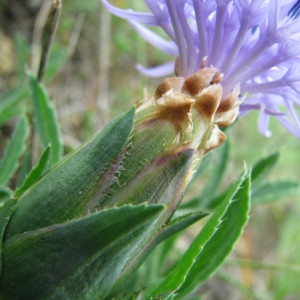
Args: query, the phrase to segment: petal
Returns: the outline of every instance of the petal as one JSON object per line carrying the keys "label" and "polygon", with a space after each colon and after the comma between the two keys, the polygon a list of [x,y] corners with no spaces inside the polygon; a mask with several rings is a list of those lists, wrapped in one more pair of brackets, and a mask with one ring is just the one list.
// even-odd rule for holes
{"label": "petal", "polygon": [[267,114],[263,112],[262,111],[259,115],[258,124],[258,128],[259,132],[267,137],[271,137],[272,136],[272,132],[268,129],[270,119],[270,115]]}
{"label": "petal", "polygon": [[300,139],[300,127],[298,126],[293,125],[287,118],[281,116],[277,116],[276,118],[282,125],[286,130],[295,136],[299,139]]}
{"label": "petal", "polygon": [[143,22],[143,23],[148,25],[157,26],[158,24],[156,19],[154,15],[150,13],[142,13],[133,11],[128,9],[128,10],[119,9],[112,5],[106,0],[101,0],[102,3],[106,8],[109,11],[113,14],[121,18],[133,21]]}
{"label": "petal", "polygon": [[136,67],[141,73],[149,77],[160,77],[167,76],[173,73],[174,73],[174,61],[171,62],[151,68],[146,68],[141,65],[138,64]]}
{"label": "petal", "polygon": [[155,47],[160,50],[170,55],[175,57],[178,56],[178,49],[176,44],[172,41],[168,41],[162,38],[162,37],[150,30],[146,27],[134,21],[130,21],[130,23],[141,36],[147,41]]}

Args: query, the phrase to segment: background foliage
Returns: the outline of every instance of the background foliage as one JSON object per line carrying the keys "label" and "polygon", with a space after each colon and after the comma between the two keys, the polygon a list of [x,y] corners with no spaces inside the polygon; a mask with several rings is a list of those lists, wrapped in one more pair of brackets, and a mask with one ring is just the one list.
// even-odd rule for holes
{"label": "background foliage", "polygon": [[[15,187],[26,189],[25,178],[32,166],[38,165],[36,171],[39,175],[49,167],[47,163],[49,134],[57,137],[49,164],[53,163],[86,140],[96,131],[101,129],[113,117],[126,110],[143,96],[143,87],[147,87],[149,94],[153,92],[160,79],[146,79],[134,69],[136,62],[150,66],[165,62],[168,58],[144,42],[126,22],[110,16],[102,9],[98,0],[81,1],[77,0],[64,0],[62,15],[45,80],[47,93],[33,79],[28,86],[25,70],[36,71],[38,43],[40,9],[41,1],[1,1],[0,6],[0,76],[0,151],[1,155],[0,168],[0,198],[6,199]],[[258,299],[299,299],[300,289],[297,279],[300,273],[299,240],[298,234],[300,206],[298,201],[300,170],[297,166],[299,159],[299,141],[289,135],[276,123],[272,124],[273,137],[267,138],[259,135],[256,128],[256,113],[252,113],[240,120],[227,131],[229,142],[210,155],[199,172],[199,177],[191,184],[186,199],[193,199],[196,204],[200,194],[205,195],[207,209],[217,203],[218,197],[240,173],[244,165],[253,166],[262,157],[269,158],[260,162],[253,172],[253,204],[250,219],[243,236],[231,256],[213,277],[200,288],[204,299],[239,299],[243,296]],[[168,240],[155,250],[141,268],[139,276],[140,280],[146,279],[153,286],[157,284],[157,276],[172,268],[172,263],[179,259],[203,224],[195,223],[185,234]],[[144,5],[139,1],[121,1],[112,1],[115,5],[142,10]],[[53,117],[52,121],[42,115],[33,122],[25,116],[39,116],[35,111],[37,105],[42,105],[42,112]],[[42,129],[39,138],[30,134],[33,125]],[[26,150],[25,143],[34,143],[31,154]],[[31,104],[31,93],[37,96],[38,101]],[[43,96],[51,99],[51,105],[43,103]],[[56,126],[61,128],[62,136],[58,136]],[[55,123],[54,104],[59,122]],[[166,257],[166,264],[161,269],[161,263]],[[39,139],[44,147],[39,147]],[[4,168],[11,171],[3,173]],[[186,208],[183,202],[182,211]],[[45,148],[43,156],[39,158]]]}

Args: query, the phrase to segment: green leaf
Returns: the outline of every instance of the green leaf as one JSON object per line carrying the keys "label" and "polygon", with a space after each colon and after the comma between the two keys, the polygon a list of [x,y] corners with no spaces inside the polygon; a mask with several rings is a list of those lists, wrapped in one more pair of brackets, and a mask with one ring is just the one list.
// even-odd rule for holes
{"label": "green leaf", "polygon": [[283,199],[287,199],[289,197],[293,196],[300,195],[300,186],[299,182],[291,181],[276,181],[278,182],[267,183],[253,188],[252,197],[252,202],[251,202],[253,205],[267,203]]}
{"label": "green leaf", "polygon": [[33,185],[19,198],[16,211],[13,216],[10,222],[6,232],[7,237],[20,233],[56,224],[94,212],[98,202],[100,202],[111,189],[111,185],[115,180],[115,173],[119,171],[120,165],[126,152],[126,147],[124,147],[129,138],[133,126],[135,109],[131,110],[119,116],[109,123],[103,131],[86,144],[76,151],[63,159],[60,163],[55,166],[44,176],[39,181]]}
{"label": "green leaf", "polygon": [[[208,215],[207,213],[203,212],[194,212],[196,213],[191,213],[177,218],[168,223],[167,225],[162,227],[158,232],[153,235],[153,238],[151,242],[146,248],[141,251],[137,260],[139,265],[153,250],[158,244],[181,231],[191,225]],[[157,261],[161,259],[161,257],[157,257]],[[159,267],[162,262],[161,260],[159,263],[158,261]],[[147,277],[147,279],[147,285],[149,282]],[[150,268],[153,268],[153,264],[152,262],[152,267]],[[155,274],[156,277],[159,274]],[[146,292],[149,294],[149,291]]]}
{"label": "green leaf", "polygon": [[252,169],[251,174],[251,179],[252,183],[263,177],[264,178],[266,178],[269,173],[275,165],[277,162],[279,157],[279,153],[275,153],[271,155],[256,162]]}
{"label": "green leaf", "polygon": [[25,144],[26,139],[29,133],[29,127],[28,122],[25,116],[22,116],[19,120],[17,124],[13,134],[6,148],[3,156],[0,162],[0,185],[5,185],[15,172],[18,167],[19,163],[18,162],[20,158],[26,149]]}
{"label": "green leaf", "polygon": [[[3,238],[6,227],[9,221],[10,217],[14,210],[15,206],[15,201],[11,200],[7,200],[9,201],[1,201],[0,204],[0,276],[2,272],[2,250]],[[1,299],[1,294],[0,297]]]}
{"label": "green leaf", "polygon": [[17,188],[14,194],[14,198],[16,198],[20,197],[23,192],[25,191],[37,181],[45,170],[49,161],[49,157],[51,149],[51,148],[50,144],[45,150],[42,155],[36,167],[33,168],[28,175],[25,180],[21,187]]}
{"label": "green leaf", "polygon": [[30,172],[32,168],[32,151],[31,147],[27,147],[27,148],[22,157],[22,160],[20,165],[18,169],[18,173],[16,179],[16,180],[14,183],[16,187],[18,187],[22,185],[27,176]]}
{"label": "green leaf", "polygon": [[52,145],[52,157],[50,165],[53,165],[61,159],[63,150],[60,131],[55,109],[51,103],[44,87],[37,80],[32,74],[28,74],[31,90],[32,96],[32,100],[34,112],[34,121],[35,129],[39,135],[41,146],[43,150],[50,144]]}
{"label": "green leaf", "polygon": [[230,252],[241,233],[244,226],[248,218],[249,202],[249,188],[250,186],[249,175],[244,173],[237,182],[232,185],[224,200],[195,239],[181,260],[172,272],[167,277],[163,283],[157,288],[156,295],[167,292],[172,292],[175,294],[177,290],[183,295],[189,292],[211,275],[222,262]]}
{"label": "green leaf", "polygon": [[200,212],[189,213],[171,220],[167,225],[166,227],[162,228],[162,229],[158,234],[156,238],[155,243],[157,244],[171,236],[175,234],[193,224],[201,219],[205,217],[209,214],[208,212],[198,211]]}
{"label": "green leaf", "polygon": [[19,105],[19,103],[23,100],[29,95],[29,91],[27,87],[21,86],[14,89],[4,96],[0,101],[0,125],[5,124],[7,121],[21,113],[22,109]]}
{"label": "green leaf", "polygon": [[179,290],[179,294],[182,295],[187,294],[201,283],[208,279],[231,252],[236,242],[241,235],[248,220],[248,215],[250,208],[250,174],[247,174],[246,177],[242,176],[238,190],[232,195],[231,200],[224,214],[222,215],[221,222],[217,227],[215,232],[207,242],[197,257],[192,267],[189,271],[185,280],[185,281]]}
{"label": "green leaf", "polygon": [[[142,252],[139,256],[139,260],[142,261],[151,253],[153,256],[153,250],[157,245],[178,233],[208,215],[208,213],[199,211],[201,212],[190,213],[176,218],[171,220],[167,225],[162,227],[156,234],[148,248]],[[163,250],[153,259],[149,261],[149,270],[146,276],[147,279],[145,283],[147,285],[146,294],[146,299],[150,299],[150,295],[152,295],[153,290],[157,289],[157,283],[159,272],[164,261],[164,258],[170,250],[172,244],[175,243],[175,240],[168,240],[168,242],[166,245],[162,244],[160,246]],[[149,280],[149,272],[152,273],[155,280]],[[153,268],[155,268],[156,272],[155,274]],[[159,249],[159,247],[155,249],[155,251]]]}
{"label": "green leaf", "polygon": [[124,268],[137,254],[145,244],[145,234],[155,223],[164,209],[163,205],[142,205],[136,206],[130,205],[98,212],[86,217],[15,236],[4,243],[3,252],[3,273],[0,285],[2,294],[6,299],[105,299]]}

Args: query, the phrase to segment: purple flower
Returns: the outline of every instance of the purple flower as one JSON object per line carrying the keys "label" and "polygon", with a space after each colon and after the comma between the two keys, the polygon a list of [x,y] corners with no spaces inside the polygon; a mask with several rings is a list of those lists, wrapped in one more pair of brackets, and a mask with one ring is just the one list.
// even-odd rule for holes
{"label": "purple flower", "polygon": [[[114,7],[105,0],[100,0],[109,11],[118,16],[127,19],[138,32],[152,45],[176,58],[175,62],[175,72],[177,76],[187,77],[198,71],[205,60],[206,66],[212,66],[218,69],[223,75],[222,87],[225,94],[231,92],[235,86],[240,85],[240,97],[244,97],[239,114],[241,116],[252,110],[260,110],[258,127],[260,132],[268,136],[271,134],[268,128],[270,116],[274,116],[288,131],[300,139],[300,121],[295,106],[300,106],[300,21],[298,17],[300,9],[300,1],[290,0],[157,0],[145,0],[151,12],[142,13],[129,10],[124,10]],[[148,69],[138,65],[138,69],[146,75],[160,77],[174,72],[174,61],[164,65]],[[166,40],[150,30],[147,26],[157,26],[162,28],[171,39]]]}

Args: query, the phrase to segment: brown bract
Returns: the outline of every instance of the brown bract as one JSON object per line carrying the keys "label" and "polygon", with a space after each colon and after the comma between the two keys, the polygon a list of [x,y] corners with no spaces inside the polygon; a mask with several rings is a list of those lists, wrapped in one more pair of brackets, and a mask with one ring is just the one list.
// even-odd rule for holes
{"label": "brown bract", "polygon": [[157,104],[159,109],[158,119],[162,119],[167,120],[173,123],[175,128],[179,133],[188,132],[190,133],[192,126],[191,111],[195,101],[195,99],[183,94],[179,94],[175,92],[171,89],[171,90],[162,95],[162,97],[157,100]]}
{"label": "brown bract", "polygon": [[211,121],[212,121],[213,118],[220,104],[222,95],[222,86],[219,84],[214,84],[205,88],[195,95],[196,102],[195,103],[195,107],[200,114],[205,118]]}
{"label": "brown bract", "polygon": [[[140,115],[144,114],[144,118],[138,120],[166,120],[172,123],[178,134],[178,138],[179,143],[189,144],[203,154],[220,145],[226,140],[226,135],[218,128],[228,126],[233,123],[238,113],[239,102],[239,86],[236,86],[230,94],[223,95],[222,81],[223,75],[213,67],[208,68],[204,66],[195,73],[187,78],[181,77],[166,78],[158,86],[153,97],[145,101],[138,109]],[[148,112],[144,111],[148,108]]]}
{"label": "brown bract", "polygon": [[191,76],[185,79],[182,89],[182,92],[189,94],[192,96],[194,96],[212,84],[219,83],[222,76],[215,68],[203,68],[198,71]]}
{"label": "brown bract", "polygon": [[173,90],[174,93],[181,93],[181,89],[184,82],[184,78],[182,77],[171,77],[165,79],[160,83],[155,92],[154,97],[156,100],[160,99],[163,95],[172,90]]}

